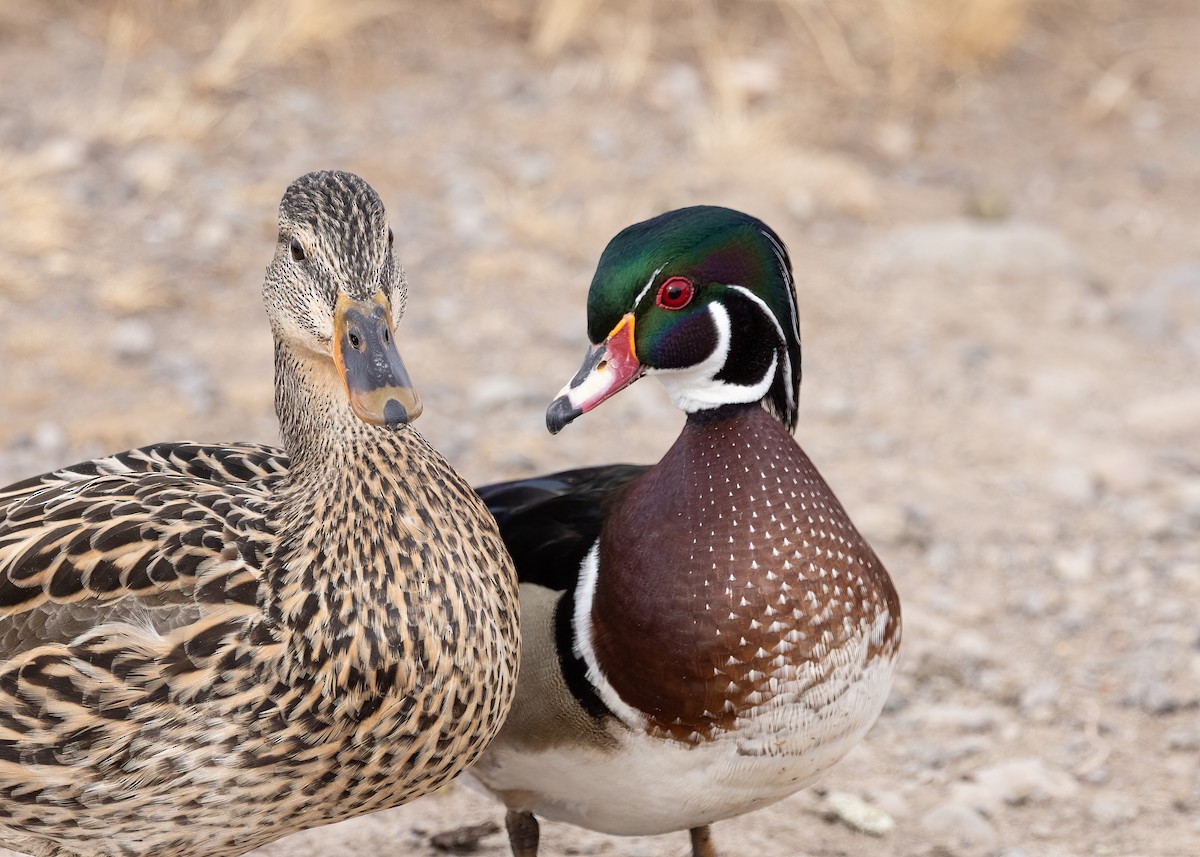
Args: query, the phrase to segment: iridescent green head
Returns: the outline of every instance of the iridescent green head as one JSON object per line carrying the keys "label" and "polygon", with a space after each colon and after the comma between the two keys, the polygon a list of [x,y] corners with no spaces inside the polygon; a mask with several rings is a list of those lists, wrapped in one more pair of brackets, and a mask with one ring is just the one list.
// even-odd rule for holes
{"label": "iridescent green head", "polygon": [[795,426],[801,355],[798,319],[789,257],[781,240],[765,223],[742,212],[714,206],[695,206],[670,212],[627,228],[614,237],[601,256],[588,296],[588,333],[593,346],[579,372],[550,407],[546,418],[553,432],[645,374],[656,374],[680,409],[693,413],[729,404],[762,402],[791,429]]}

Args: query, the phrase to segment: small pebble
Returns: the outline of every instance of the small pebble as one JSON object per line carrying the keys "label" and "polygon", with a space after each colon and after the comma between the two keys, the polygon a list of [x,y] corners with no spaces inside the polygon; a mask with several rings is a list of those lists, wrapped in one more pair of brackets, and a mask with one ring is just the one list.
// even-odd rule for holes
{"label": "small pebble", "polygon": [[1126,424],[1133,434],[1142,440],[1156,442],[1194,438],[1200,434],[1200,391],[1181,389],[1167,393],[1146,397],[1131,403],[1125,413]]}
{"label": "small pebble", "polygon": [[929,811],[922,817],[921,826],[926,833],[952,849],[972,846],[988,849],[993,848],[997,841],[997,833],[993,826],[982,813],[970,806],[954,802],[947,802]]}
{"label": "small pebble", "polygon": [[1112,827],[1119,826],[1133,821],[1139,816],[1139,808],[1137,802],[1129,796],[1123,793],[1110,791],[1102,793],[1093,798],[1089,806],[1089,815],[1097,823]]}
{"label": "small pebble", "polygon": [[953,792],[955,799],[988,814],[998,814],[1005,806],[1048,802],[1074,797],[1080,786],[1070,774],[1037,758],[1023,758],[998,763],[979,770],[974,775],[973,780],[957,784]]}
{"label": "small pebble", "polygon": [[1193,752],[1200,751],[1200,727],[1188,726],[1173,730],[1166,735],[1166,743],[1168,750],[1176,752]]}
{"label": "small pebble", "polygon": [[1062,467],[1051,470],[1047,475],[1046,480],[1047,487],[1060,498],[1077,505],[1083,505],[1093,501],[1096,494],[1096,480],[1093,474],[1083,467]]}
{"label": "small pebble", "polygon": [[1055,554],[1053,561],[1053,567],[1058,577],[1066,582],[1077,583],[1086,581],[1094,578],[1097,558],[1095,546],[1089,545],[1082,545],[1077,547],[1062,550]]}
{"label": "small pebble", "polygon": [[110,336],[110,346],[117,357],[131,360],[143,358],[149,355],[155,346],[155,336],[153,328],[145,322],[140,320],[130,319],[121,322],[115,326]]}
{"label": "small pebble", "polygon": [[856,795],[847,792],[831,791],[826,797],[828,809],[827,818],[839,820],[852,829],[875,836],[883,836],[895,828],[895,822],[891,816],[880,808],[869,803]]}

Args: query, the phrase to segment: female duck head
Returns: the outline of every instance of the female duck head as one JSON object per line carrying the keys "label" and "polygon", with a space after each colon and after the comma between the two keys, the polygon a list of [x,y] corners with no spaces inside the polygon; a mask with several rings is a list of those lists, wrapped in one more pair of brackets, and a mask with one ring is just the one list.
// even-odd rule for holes
{"label": "female duck head", "polygon": [[609,244],[602,255],[587,298],[589,339],[594,343],[578,373],[562,391],[547,411],[547,424],[552,433],[647,373],[659,378],[678,407],[690,413],[732,404],[762,402],[789,428],[794,428],[800,375],[800,335],[790,260],[782,241],[764,222],[740,212],[715,206],[697,206],[669,212],[621,231]]}
{"label": "female duck head", "polygon": [[393,252],[393,233],[379,195],[364,181],[351,173],[330,171],[309,173],[290,184],[280,204],[278,243],[264,282],[263,295],[279,350],[287,351],[291,363],[306,367],[305,377],[328,376],[336,370],[351,409],[360,419],[372,424],[394,426],[406,424],[421,414],[421,404],[395,346],[395,328],[404,313],[407,292],[403,272]]}

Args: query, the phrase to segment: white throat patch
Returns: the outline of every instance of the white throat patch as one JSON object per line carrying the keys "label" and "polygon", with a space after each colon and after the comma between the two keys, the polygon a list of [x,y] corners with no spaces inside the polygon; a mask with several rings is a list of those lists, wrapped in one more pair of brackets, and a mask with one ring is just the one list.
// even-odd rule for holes
{"label": "white throat patch", "polygon": [[[728,311],[720,303],[712,303],[707,307],[717,330],[717,343],[711,354],[700,363],[680,369],[654,369],[646,371],[661,382],[675,405],[687,413],[705,410],[728,404],[757,402],[766,396],[778,368],[779,352],[775,351],[769,366],[761,379],[749,385],[733,384],[716,378],[726,364],[731,347],[732,325]],[[739,287],[734,287],[747,294],[761,304],[754,295]],[[763,309],[774,320],[764,304]]]}

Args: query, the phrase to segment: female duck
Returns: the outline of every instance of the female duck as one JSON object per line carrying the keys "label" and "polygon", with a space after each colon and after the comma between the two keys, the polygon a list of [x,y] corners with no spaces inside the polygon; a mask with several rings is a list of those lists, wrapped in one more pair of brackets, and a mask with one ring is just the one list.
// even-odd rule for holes
{"label": "female duck", "polygon": [[393,341],[407,291],[378,195],[356,175],[329,172],[306,175],[289,186],[280,206],[278,244],[262,290],[275,338],[276,404],[286,456],[251,446],[164,445],[72,467],[0,490],[0,844],[37,855],[237,855],[291,832],[403,803],[448,781],[477,756],[501,724],[513,695],[518,654],[515,576],[491,517],[475,494],[409,424],[421,410]]}
{"label": "female duck", "polygon": [[723,208],[695,207],[668,213],[620,232],[603,253],[588,296],[589,352],[578,374],[549,407],[547,423],[553,433],[645,374],[657,376],[688,419],[677,441],[655,467],[596,467],[481,488],[515,560],[521,583],[524,652],[517,698],[506,725],[471,773],[507,804],[511,850],[519,857],[537,854],[537,815],[615,834],[651,834],[690,829],[695,857],[712,857],[708,824],[768,805],[813,782],[856,745],[877,718],[890,688],[900,641],[900,609],[896,592],[882,564],[790,433],[796,422],[801,353],[790,261],[777,235],[753,217]]}

